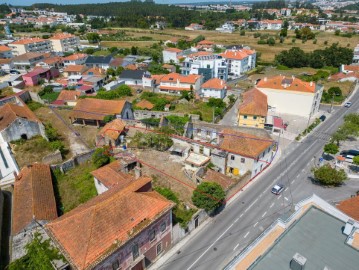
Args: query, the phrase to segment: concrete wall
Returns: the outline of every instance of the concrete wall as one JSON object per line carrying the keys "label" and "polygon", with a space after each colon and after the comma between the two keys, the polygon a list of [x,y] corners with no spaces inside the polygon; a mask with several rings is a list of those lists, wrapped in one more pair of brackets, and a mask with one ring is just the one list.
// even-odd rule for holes
{"label": "concrete wall", "polygon": [[38,102],[42,104],[44,104],[46,103],[42,100],[38,94],[38,93],[33,92],[29,92],[30,95],[32,100]]}
{"label": "concrete wall", "polygon": [[187,115],[191,116],[193,121],[199,121],[199,115],[195,114],[173,113],[175,112],[154,111],[140,110],[134,110],[134,117],[136,120],[140,120],[153,117],[154,118],[160,118],[163,116],[175,115],[178,116],[183,117],[186,115]]}
{"label": "concrete wall", "polygon": [[94,178],[94,182],[97,192],[97,194],[100,194],[98,195],[102,194],[102,193],[107,191],[109,189],[104,185],[103,184],[103,183],[99,181],[95,176]]}
{"label": "concrete wall", "polygon": [[8,142],[21,139],[21,135],[25,134],[27,136],[27,140],[35,136],[39,135],[44,137],[44,128],[42,124],[40,123],[35,122],[22,118],[18,118],[5,129],[0,132],[0,142],[4,142],[2,141]]}
{"label": "concrete wall", "polygon": [[42,163],[49,164],[56,164],[62,162],[62,156],[60,151],[58,150],[55,151],[55,152],[48,155],[44,157],[43,156]]}
{"label": "concrete wall", "polygon": [[8,143],[6,142],[5,142],[0,144],[0,148],[1,152],[0,153],[0,186],[7,185],[14,182],[15,178],[13,172],[19,173],[19,168],[14,157],[10,147]]}
{"label": "concrete wall", "polygon": [[132,108],[132,104],[128,102],[126,102],[123,109],[121,113],[121,119],[134,119],[134,116]]}
{"label": "concrete wall", "polygon": [[[251,127],[264,128],[264,126],[266,118],[262,116],[261,116],[245,115],[239,114],[238,121],[239,126],[246,126]],[[244,117],[246,116],[246,118]],[[257,119],[254,119],[255,118]]]}
{"label": "concrete wall", "polygon": [[51,169],[58,169],[62,172],[64,173],[69,170],[73,168],[77,165],[81,164],[85,162],[91,158],[94,151],[95,150],[90,150],[90,151],[80,154],[60,164],[52,165],[51,164]]}

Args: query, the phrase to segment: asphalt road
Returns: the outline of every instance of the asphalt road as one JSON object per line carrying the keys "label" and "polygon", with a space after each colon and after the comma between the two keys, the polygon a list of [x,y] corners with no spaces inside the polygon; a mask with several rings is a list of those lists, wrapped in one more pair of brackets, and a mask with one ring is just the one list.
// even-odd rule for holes
{"label": "asphalt road", "polygon": [[[343,186],[336,188],[324,188],[312,182],[310,176],[310,169],[314,166],[322,152],[323,147],[329,139],[331,134],[341,125],[345,114],[359,111],[359,90],[351,99],[353,105],[349,108],[335,107],[332,116],[328,118],[309,136],[300,143],[295,142],[282,155],[279,161],[271,167],[258,179],[254,182],[204,228],[189,240],[177,253],[156,269],[187,270],[193,269],[200,270],[212,270],[222,269],[231,259],[251,242],[277,218],[291,209],[291,205],[315,193],[331,203],[347,198],[359,189],[359,180],[350,180]],[[286,187],[284,192],[279,196],[274,195],[270,192],[271,188],[275,183],[283,183]]]}

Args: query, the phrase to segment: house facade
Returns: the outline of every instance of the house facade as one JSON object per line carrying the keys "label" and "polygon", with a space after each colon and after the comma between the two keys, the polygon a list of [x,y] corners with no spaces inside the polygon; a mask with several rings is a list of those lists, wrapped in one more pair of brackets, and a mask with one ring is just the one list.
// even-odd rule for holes
{"label": "house facade", "polygon": [[106,124],[101,130],[96,137],[96,145],[98,146],[102,146],[106,145],[112,147],[116,147],[120,145],[124,140],[124,139],[126,132],[126,124],[123,120],[119,119],[114,119],[114,120]]}
{"label": "house facade", "polygon": [[228,49],[223,53],[220,55],[226,60],[228,67],[228,77],[231,78],[237,78],[241,76],[246,72],[254,68],[255,66],[256,59],[256,55],[255,51],[247,49],[238,49],[234,47],[235,48],[229,49]]}
{"label": "house facade", "polygon": [[75,51],[77,47],[81,46],[80,45],[80,41],[79,37],[71,34],[62,33],[64,34],[59,34],[55,35],[49,39],[52,45],[52,50],[56,52],[60,52],[62,53]]}
{"label": "house facade", "polygon": [[13,57],[12,50],[10,47],[2,45],[0,45],[0,57],[1,59],[5,59],[12,58]]}
{"label": "house facade", "polygon": [[275,76],[270,78],[266,77],[257,83],[256,88],[266,95],[268,100],[268,105],[276,112],[280,113],[297,115],[309,118],[319,111],[319,107],[324,87],[313,82],[305,82],[295,77]]}
{"label": "house facade", "polygon": [[179,49],[175,48],[167,48],[162,51],[163,57],[163,62],[166,63],[170,63],[172,62],[178,64],[179,62],[179,58],[181,58],[183,54],[183,51]]}
{"label": "house facade", "polygon": [[23,106],[17,105],[10,103],[8,103],[0,107],[0,142],[8,142],[15,141],[21,139],[29,139],[35,136],[40,135],[45,138],[46,138],[44,127],[40,120],[36,117],[34,113],[24,104]]}
{"label": "house facade", "polygon": [[78,54],[73,54],[69,56],[63,58],[63,62],[65,66],[72,65],[84,65],[88,56],[89,55],[85,54],[77,53]]}
{"label": "house facade", "polygon": [[48,82],[48,81],[57,77],[60,75],[58,70],[55,68],[46,68],[38,67],[33,70],[23,75],[22,76],[26,86],[35,86],[39,84],[40,84],[41,80]]}
{"label": "house facade", "polygon": [[16,56],[30,52],[42,53],[49,52],[52,50],[52,46],[50,41],[48,40],[43,39],[39,38],[30,38],[26,39],[21,39],[13,42],[8,45],[12,50],[13,54]]}
{"label": "house facade", "polygon": [[0,183],[5,185],[6,184],[13,182],[15,177],[14,174],[19,173],[19,168],[11,149],[10,145],[6,142],[0,142]]}
{"label": "house facade", "polygon": [[222,99],[225,98],[227,90],[227,86],[224,80],[222,80],[217,78],[213,78],[202,84],[200,92],[200,96],[201,96],[205,98],[218,98]]}
{"label": "house facade", "polygon": [[191,91],[198,92],[200,89],[200,85],[201,87],[203,77],[200,75],[195,75],[193,74],[185,76],[177,73],[171,73],[162,77],[160,83],[159,88],[159,92],[168,94],[181,95],[181,92],[186,91]]}
{"label": "house facade", "polygon": [[25,71],[34,67],[37,63],[42,62],[45,60],[44,55],[41,53],[34,52],[30,52],[21,55],[15,56],[12,60],[13,65],[15,69]]}
{"label": "house facade", "polygon": [[88,56],[85,62],[85,65],[90,68],[96,67],[99,68],[106,70],[109,68],[111,63],[114,59],[111,54],[107,56]]}
{"label": "house facade", "polygon": [[248,91],[247,91],[242,94],[242,102],[239,106],[238,111],[238,125],[241,126],[264,128],[264,124],[266,123],[267,112],[268,112],[267,96],[258,89],[254,88]]}
{"label": "house facade", "polygon": [[[117,185],[46,225],[46,229],[50,236],[69,262],[72,268],[81,270],[90,269],[146,269],[163,254],[170,249],[172,238],[172,208],[174,204],[152,190],[151,178],[141,177],[125,186]],[[82,225],[78,227],[78,221],[81,221]]]}

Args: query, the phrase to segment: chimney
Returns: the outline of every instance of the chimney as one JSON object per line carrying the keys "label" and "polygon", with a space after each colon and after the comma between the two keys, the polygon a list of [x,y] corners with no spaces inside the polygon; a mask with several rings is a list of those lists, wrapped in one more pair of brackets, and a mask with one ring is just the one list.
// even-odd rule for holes
{"label": "chimney", "polygon": [[313,82],[311,80],[310,85],[311,86],[313,86]]}
{"label": "chimney", "polygon": [[135,179],[139,179],[141,177],[142,173],[141,168],[137,165],[134,169],[135,175]]}
{"label": "chimney", "polygon": [[267,81],[267,77],[264,77],[263,81],[264,80],[265,83]]}

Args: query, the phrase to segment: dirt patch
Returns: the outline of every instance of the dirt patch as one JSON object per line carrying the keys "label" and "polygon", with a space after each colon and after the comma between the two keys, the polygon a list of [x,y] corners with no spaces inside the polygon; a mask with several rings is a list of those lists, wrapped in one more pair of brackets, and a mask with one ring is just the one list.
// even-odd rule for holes
{"label": "dirt patch", "polygon": [[[193,191],[196,187],[196,184],[191,181],[184,175],[182,162],[181,162],[180,158],[175,158],[167,152],[161,152],[153,150],[133,150],[137,157],[144,162],[142,169],[144,175],[154,176],[154,180],[153,183],[155,187],[158,186],[169,188],[177,194],[180,200],[184,201],[187,204],[192,206],[191,196]],[[168,176],[169,175],[177,179],[176,180]],[[150,165],[151,167],[147,166],[146,164]]]}

